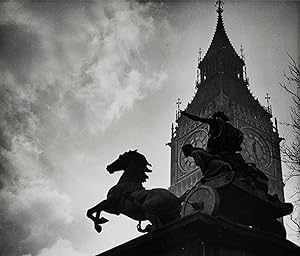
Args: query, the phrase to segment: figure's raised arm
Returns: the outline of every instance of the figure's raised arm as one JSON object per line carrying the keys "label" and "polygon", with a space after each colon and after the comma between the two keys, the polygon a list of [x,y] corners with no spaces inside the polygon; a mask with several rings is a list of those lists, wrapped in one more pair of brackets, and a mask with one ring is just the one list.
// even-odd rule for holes
{"label": "figure's raised arm", "polygon": [[205,123],[210,124],[213,122],[214,122],[214,120],[210,118],[202,118],[198,116],[190,114],[185,111],[181,111],[181,114],[189,118],[194,121],[197,121]]}

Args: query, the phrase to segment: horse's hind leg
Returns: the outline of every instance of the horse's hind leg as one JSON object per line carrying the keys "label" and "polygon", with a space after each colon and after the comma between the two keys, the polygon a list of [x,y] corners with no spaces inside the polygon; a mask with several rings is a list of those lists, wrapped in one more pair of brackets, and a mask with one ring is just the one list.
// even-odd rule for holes
{"label": "horse's hind leg", "polygon": [[[146,213],[145,215],[147,220],[148,219],[151,223],[152,224],[151,231],[152,231],[162,226],[163,225],[159,217],[156,215],[152,213]],[[151,228],[147,226],[146,229],[150,229]]]}

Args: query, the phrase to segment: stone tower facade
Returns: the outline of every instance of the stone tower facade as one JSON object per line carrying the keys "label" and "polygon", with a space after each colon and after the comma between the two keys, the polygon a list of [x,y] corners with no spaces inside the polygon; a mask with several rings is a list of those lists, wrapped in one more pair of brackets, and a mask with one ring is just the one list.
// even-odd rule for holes
{"label": "stone tower facade", "polygon": [[[217,25],[212,42],[206,54],[203,59],[199,59],[198,68],[198,75],[196,84],[197,90],[195,96],[186,108],[186,112],[203,117],[210,117],[215,111],[224,111],[229,118],[231,123],[238,128],[244,133],[244,138],[242,154],[247,162],[255,163],[260,169],[266,173],[269,178],[269,193],[278,195],[280,200],[284,201],[283,192],[282,171],[279,146],[281,139],[271,120],[272,116],[270,108],[263,107],[251,93],[248,88],[249,84],[245,72],[245,64],[243,58],[238,55],[232,45],[226,33],[223,22],[222,11],[220,4],[217,10],[218,16]],[[171,141],[169,145],[171,148],[171,183],[170,190],[179,196],[194,185],[202,176],[200,168],[196,166],[193,160],[184,157],[181,149],[182,145],[189,143],[199,147],[206,147],[208,136],[208,129],[207,125],[192,121],[178,113],[177,115],[176,126],[172,131]]]}

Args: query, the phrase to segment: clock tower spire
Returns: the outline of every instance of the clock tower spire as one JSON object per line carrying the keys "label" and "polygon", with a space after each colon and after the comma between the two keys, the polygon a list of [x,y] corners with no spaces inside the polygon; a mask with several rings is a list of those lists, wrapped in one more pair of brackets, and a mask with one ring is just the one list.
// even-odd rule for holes
{"label": "clock tower spire", "polygon": [[[196,87],[197,91],[192,100],[185,109],[189,113],[203,117],[210,117],[214,112],[221,111],[225,112],[232,124],[243,132],[244,136],[242,155],[247,162],[256,164],[269,178],[269,193],[278,195],[283,202],[283,189],[282,174],[279,145],[281,140],[278,134],[273,127],[271,110],[261,105],[249,90],[249,84],[244,72],[245,68],[244,56],[239,56],[232,45],[226,32],[222,17],[223,9],[223,2],[219,0],[216,4],[218,16],[216,28],[210,45],[204,57],[198,58]],[[176,121],[177,125],[174,130],[171,140],[168,144],[171,148],[171,185],[170,190],[179,196],[194,185],[202,176],[201,168],[195,165],[193,160],[185,157],[182,152],[181,147],[185,144],[191,144],[205,149],[208,137],[208,129],[207,125],[192,121],[185,117],[178,115]]]}
{"label": "clock tower spire", "polygon": [[224,2],[223,2],[220,0],[218,0],[215,5],[215,6],[219,8],[217,8],[217,12],[220,16],[223,11]]}

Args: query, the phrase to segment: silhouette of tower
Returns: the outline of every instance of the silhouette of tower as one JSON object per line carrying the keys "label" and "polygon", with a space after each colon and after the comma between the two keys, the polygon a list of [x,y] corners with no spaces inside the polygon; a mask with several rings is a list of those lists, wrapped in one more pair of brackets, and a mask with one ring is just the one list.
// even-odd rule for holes
{"label": "silhouette of tower", "polygon": [[[223,4],[221,0],[216,2],[218,16],[216,28],[213,38],[208,50],[203,58],[199,57],[198,61],[196,85],[196,94],[186,108],[187,112],[204,117],[208,117],[217,111],[224,111],[229,118],[231,123],[238,128],[244,133],[244,138],[242,154],[247,162],[255,163],[258,167],[266,173],[269,178],[269,193],[278,195],[283,202],[283,191],[282,172],[279,146],[281,139],[278,133],[277,127],[274,128],[271,118],[272,118],[271,107],[264,108],[252,94],[249,89],[249,83],[246,72],[243,49],[241,47],[241,56],[239,56],[230,41],[225,30],[222,16],[223,8]],[[189,143],[195,146],[205,148],[208,137],[208,129],[207,125],[195,122],[177,114],[177,126],[173,128],[171,140],[168,144],[171,148],[171,185],[170,190],[179,196],[194,185],[202,176],[200,168],[196,166],[193,160],[184,157],[181,149],[182,145]]]}

